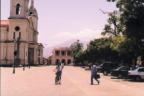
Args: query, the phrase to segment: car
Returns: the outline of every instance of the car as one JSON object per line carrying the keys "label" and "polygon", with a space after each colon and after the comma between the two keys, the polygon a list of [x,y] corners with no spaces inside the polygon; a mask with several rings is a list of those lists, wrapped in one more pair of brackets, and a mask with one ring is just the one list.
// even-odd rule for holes
{"label": "car", "polygon": [[102,64],[98,67],[97,68],[98,72],[100,72],[104,74],[105,75],[107,75],[111,73],[112,69],[116,68],[118,65],[118,64],[110,62],[106,62]]}
{"label": "car", "polygon": [[115,76],[119,78],[124,78],[128,77],[128,75],[129,67],[125,66],[121,66],[117,68],[112,70],[111,73],[112,76]]}
{"label": "car", "polygon": [[102,68],[103,64],[101,64],[96,67],[98,72],[102,72]]}
{"label": "car", "polygon": [[129,78],[131,79],[135,79],[137,81],[144,80],[144,67],[139,67],[133,70],[130,70],[128,73]]}

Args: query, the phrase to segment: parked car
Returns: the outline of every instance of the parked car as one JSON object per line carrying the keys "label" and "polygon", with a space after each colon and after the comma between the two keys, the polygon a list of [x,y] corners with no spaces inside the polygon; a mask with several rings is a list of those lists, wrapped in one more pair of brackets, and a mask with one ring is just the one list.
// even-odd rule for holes
{"label": "parked car", "polygon": [[105,62],[107,63],[104,63],[97,67],[98,72],[102,72],[104,75],[108,75],[112,70],[113,69],[119,66],[118,65],[118,64],[113,63],[109,62]]}
{"label": "parked car", "polygon": [[139,67],[133,70],[130,70],[128,73],[129,78],[134,79],[138,81],[139,81],[143,79],[144,81],[144,67]]}
{"label": "parked car", "polygon": [[121,66],[117,68],[112,70],[111,73],[112,76],[116,76],[120,78],[124,78],[128,77],[128,75],[129,67],[123,66]]}
{"label": "parked car", "polygon": [[102,72],[102,68],[103,64],[101,64],[96,67],[98,72]]}

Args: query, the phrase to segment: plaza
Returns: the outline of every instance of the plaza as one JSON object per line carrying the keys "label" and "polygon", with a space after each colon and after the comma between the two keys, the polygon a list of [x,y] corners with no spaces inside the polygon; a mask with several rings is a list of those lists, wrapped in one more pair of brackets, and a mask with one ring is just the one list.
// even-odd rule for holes
{"label": "plaza", "polygon": [[66,66],[64,68],[62,76],[62,84],[60,85],[55,85],[54,82],[55,73],[54,70],[55,66],[46,66],[42,67],[36,67],[26,68],[24,72],[22,68],[16,68],[16,73],[14,74],[12,74],[12,68],[1,68],[1,85],[0,96],[144,96],[144,91],[143,93],[144,87],[144,83],[142,82],[133,82],[127,81],[120,79],[111,79],[111,77],[109,76],[103,76],[101,73],[100,85],[96,85],[98,84],[95,81],[95,85],[90,85],[90,71],[87,71],[80,67]]}

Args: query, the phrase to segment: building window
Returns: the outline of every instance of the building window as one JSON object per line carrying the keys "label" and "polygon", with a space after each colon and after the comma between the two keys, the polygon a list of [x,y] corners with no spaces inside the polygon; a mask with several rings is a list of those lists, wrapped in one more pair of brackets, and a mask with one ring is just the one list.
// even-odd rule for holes
{"label": "building window", "polygon": [[63,58],[61,62],[64,64],[66,64],[66,60],[64,59]]}
{"label": "building window", "polygon": [[71,55],[71,51],[67,51],[67,55],[70,56]]}
{"label": "building window", "polygon": [[20,4],[17,4],[16,7],[16,15],[20,15],[21,10],[20,6],[21,8]]}
{"label": "building window", "polygon": [[65,56],[65,54],[66,56],[65,51],[63,51],[61,52],[62,56]]}
{"label": "building window", "polygon": [[38,49],[38,56],[40,56],[40,49]]}
{"label": "building window", "polygon": [[30,17],[33,13],[34,12],[29,12]]}
{"label": "building window", "polygon": [[71,59],[68,59],[67,63],[68,61],[68,64],[71,64],[72,63]]}
{"label": "building window", "polygon": [[20,29],[19,25],[18,27],[17,25],[15,28],[15,31],[19,31]]}
{"label": "building window", "polygon": [[60,61],[61,60],[57,59],[56,60],[55,64],[57,65]]}
{"label": "building window", "polygon": [[59,51],[55,51],[55,55],[58,56],[60,55],[60,52]]}

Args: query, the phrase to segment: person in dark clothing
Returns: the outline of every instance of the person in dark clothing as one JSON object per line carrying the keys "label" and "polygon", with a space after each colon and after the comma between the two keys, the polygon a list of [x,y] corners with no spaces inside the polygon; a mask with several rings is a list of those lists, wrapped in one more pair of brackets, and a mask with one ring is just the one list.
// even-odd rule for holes
{"label": "person in dark clothing", "polygon": [[56,86],[57,84],[61,84],[61,80],[62,70],[64,66],[62,63],[58,63],[56,67],[56,71],[55,75],[56,73],[55,82]]}
{"label": "person in dark clothing", "polygon": [[92,65],[91,70],[91,85],[93,85],[93,79],[95,79],[99,85],[100,81],[99,81],[97,76],[98,76],[97,72],[96,65]]}
{"label": "person in dark clothing", "polygon": [[56,77],[55,75],[55,83],[56,85],[60,83],[59,82],[61,76],[60,65],[62,63],[58,62],[56,66],[55,73]]}

